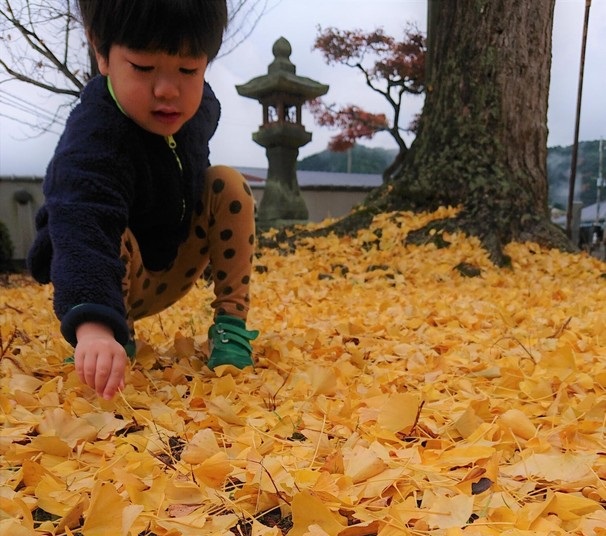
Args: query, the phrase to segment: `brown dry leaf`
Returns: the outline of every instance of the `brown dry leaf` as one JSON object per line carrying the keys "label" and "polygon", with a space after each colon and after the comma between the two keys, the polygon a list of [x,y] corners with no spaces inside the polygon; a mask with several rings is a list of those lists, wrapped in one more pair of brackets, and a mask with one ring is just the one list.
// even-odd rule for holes
{"label": "brown dry leaf", "polygon": [[[246,531],[261,536],[297,535],[392,536],[558,535],[605,536],[606,474],[604,415],[606,411],[605,264],[584,254],[566,254],[530,243],[506,246],[513,263],[511,271],[493,267],[476,238],[444,233],[450,248],[403,245],[408,231],[454,214],[455,208],[423,214],[397,213],[377,215],[371,226],[354,237],[306,239],[289,255],[278,249],[258,251],[253,279],[253,302],[248,324],[262,333],[254,343],[256,367],[241,371],[226,366],[213,373],[202,363],[211,315],[212,287],[201,283],[173,308],[137,323],[138,353],[122,393],[109,403],[79,382],[72,366],[62,362],[73,351],[63,340],[52,307],[52,287],[34,285],[28,278],[11,276],[0,290],[0,329],[3,356],[0,363],[0,532],[16,536],[113,534],[131,536],[227,535]],[[463,263],[480,267],[482,278],[466,278],[452,268]]]}

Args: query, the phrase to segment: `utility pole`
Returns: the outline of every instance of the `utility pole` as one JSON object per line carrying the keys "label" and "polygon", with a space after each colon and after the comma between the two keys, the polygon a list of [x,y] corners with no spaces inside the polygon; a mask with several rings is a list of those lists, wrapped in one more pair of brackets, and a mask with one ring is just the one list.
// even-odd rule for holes
{"label": "utility pole", "polygon": [[595,224],[600,226],[600,213],[601,193],[601,189],[605,184],[605,180],[602,175],[603,153],[603,140],[601,137],[599,145],[599,171],[598,176],[596,180],[596,211]]}
{"label": "utility pole", "polygon": [[591,0],[586,0],[581,53],[579,81],[578,88],[574,141],[572,153],[568,201],[567,208],[566,229],[566,233],[569,238],[572,238],[572,231],[573,209],[578,151],[578,144],[580,120],[582,96],[587,34],[589,15],[591,4]]}

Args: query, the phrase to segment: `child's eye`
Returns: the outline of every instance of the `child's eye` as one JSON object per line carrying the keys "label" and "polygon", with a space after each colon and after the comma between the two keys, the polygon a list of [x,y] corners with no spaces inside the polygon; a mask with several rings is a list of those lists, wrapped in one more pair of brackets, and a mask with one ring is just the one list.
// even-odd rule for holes
{"label": "child's eye", "polygon": [[140,65],[130,62],[132,66],[135,71],[144,72],[149,72],[153,70],[153,68],[152,66],[148,66]]}
{"label": "child's eye", "polygon": [[198,69],[194,68],[195,69],[181,68],[180,67],[180,72],[187,75],[195,75],[198,71]]}

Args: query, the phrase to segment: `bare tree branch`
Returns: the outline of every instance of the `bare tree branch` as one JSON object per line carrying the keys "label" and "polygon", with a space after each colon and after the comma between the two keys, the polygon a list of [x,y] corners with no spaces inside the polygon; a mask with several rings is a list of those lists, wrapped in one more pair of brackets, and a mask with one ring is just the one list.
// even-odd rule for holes
{"label": "bare tree branch", "polygon": [[218,57],[223,57],[228,55],[241,45],[252,33],[263,16],[281,2],[281,0],[248,0],[228,0],[228,25],[227,32],[225,36],[222,50]]}
{"label": "bare tree branch", "polygon": [[42,81],[14,70],[1,59],[0,60],[0,64],[13,79],[24,82],[53,93],[68,95],[78,98],[81,89],[75,90],[60,88],[53,85],[45,83]]}
{"label": "bare tree branch", "polygon": [[[10,61],[2,60],[0,64],[10,78],[36,86],[50,92],[73,96],[78,96],[85,82],[82,67],[84,63],[74,50],[71,30],[79,24],[72,14],[68,0],[62,1],[59,7],[43,6],[29,0],[13,1],[5,0],[0,10],[0,41]],[[84,39],[81,34],[79,48],[83,49]]]}

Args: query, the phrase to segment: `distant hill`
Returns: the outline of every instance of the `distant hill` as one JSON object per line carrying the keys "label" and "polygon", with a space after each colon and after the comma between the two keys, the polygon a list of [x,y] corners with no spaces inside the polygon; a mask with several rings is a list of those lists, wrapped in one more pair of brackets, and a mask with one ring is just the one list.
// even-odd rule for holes
{"label": "distant hill", "polygon": [[[599,175],[599,140],[593,141],[580,142],[578,151],[575,183],[578,199],[586,206],[596,202],[597,187],[596,180]],[[566,208],[568,196],[572,154],[572,146],[563,147],[557,146],[548,149],[547,169],[549,185],[549,205],[561,208]],[[602,188],[602,196],[606,195]],[[603,175],[606,170],[602,170]]]}
{"label": "distant hill", "polygon": [[[297,169],[309,171],[319,171],[382,174],[386,167],[395,159],[396,149],[372,148],[357,144],[352,149],[350,154],[333,152],[326,150],[300,160],[297,164]],[[549,187],[549,205],[564,209],[567,204],[571,162],[572,146],[565,147],[557,146],[548,149],[547,168]],[[577,162],[576,183],[576,190],[579,198],[585,206],[596,202],[596,181],[599,171],[599,141],[592,141],[580,142]],[[602,196],[606,197],[606,192],[602,192]]]}
{"label": "distant hill", "polygon": [[357,144],[348,152],[334,152],[327,150],[320,152],[300,160],[297,164],[297,169],[304,171],[318,171],[352,173],[381,174],[394,160],[397,152],[395,149],[371,148]]}

